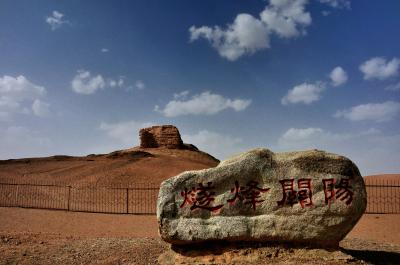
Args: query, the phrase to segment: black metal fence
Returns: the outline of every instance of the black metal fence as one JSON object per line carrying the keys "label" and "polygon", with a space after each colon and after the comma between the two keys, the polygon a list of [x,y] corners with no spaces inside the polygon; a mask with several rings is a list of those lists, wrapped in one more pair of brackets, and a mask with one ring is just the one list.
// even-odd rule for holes
{"label": "black metal fence", "polygon": [[381,214],[385,213],[394,214],[400,214],[400,180],[391,180],[373,179],[371,178],[366,180],[367,200],[367,206],[366,213],[371,213]]}
{"label": "black metal fence", "polygon": [[[127,185],[99,186],[90,184],[80,183],[74,186],[62,184],[34,183],[17,183],[7,182],[5,183],[0,183],[0,206],[7,207],[21,207],[30,208],[53,209],[86,212],[109,213],[141,214],[152,215],[156,213],[156,205],[159,188],[158,185],[151,183],[135,183]],[[390,180],[368,179],[366,182],[368,201],[366,213],[374,213],[381,214],[385,213],[400,214],[400,180]]]}
{"label": "black metal fence", "polygon": [[15,183],[0,183],[0,206],[7,207],[19,207],[30,208],[53,209],[85,212],[108,213],[143,214],[151,215],[155,214],[157,197],[159,188],[157,185],[150,183],[138,183],[121,186],[113,186],[109,187],[81,185],[75,186],[55,184],[31,183],[27,184]]}

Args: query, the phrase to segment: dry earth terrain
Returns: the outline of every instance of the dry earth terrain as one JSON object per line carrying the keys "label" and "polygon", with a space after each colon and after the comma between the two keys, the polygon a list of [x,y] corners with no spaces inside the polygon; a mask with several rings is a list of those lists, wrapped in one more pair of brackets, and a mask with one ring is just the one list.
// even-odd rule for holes
{"label": "dry earth terrain", "polygon": [[20,159],[0,160],[0,181],[11,181],[27,183],[59,183],[73,185],[82,184],[90,186],[93,185],[125,185],[131,183],[150,183],[159,184],[164,180],[187,170],[197,170],[216,166],[220,162],[207,153],[188,149],[184,150],[178,149],[154,148],[148,148],[144,149],[137,147],[130,149],[112,152],[108,154],[94,155],[94,154],[82,157],[60,156],[62,155],[42,158],[26,158]]}
{"label": "dry earth terrain", "polygon": [[[170,253],[170,246],[159,239],[157,232],[157,225],[155,216],[143,216],[85,213],[32,209],[8,208],[0,208],[0,264],[156,264],[159,257],[166,262],[171,261]],[[304,247],[292,249],[285,246],[273,246],[257,245],[255,249],[244,246],[233,249],[226,246],[219,247],[213,251],[209,251],[205,254],[197,249],[191,249],[183,251],[181,256],[173,262],[184,262],[181,264],[348,264],[399,264],[400,258],[400,235],[399,215],[364,215],[360,221],[353,230],[341,243],[341,250],[332,250],[310,249]]]}
{"label": "dry earth terrain", "polygon": [[[229,246],[220,246],[214,251],[200,257],[197,249],[180,250],[181,256],[171,256],[170,247],[158,239],[156,218],[152,215],[97,214],[47,210],[0,207],[0,264],[157,264],[158,259],[164,263],[201,264],[319,264],[400,264],[400,215],[392,214],[366,214],[347,237],[342,241],[340,250],[328,250],[310,249],[306,247],[290,249],[283,246],[268,246],[262,245],[251,248],[244,246],[233,248]],[[217,165],[219,161],[205,153],[188,149],[183,150],[156,148],[146,149],[134,148],[102,155],[91,155],[84,157],[57,156],[45,158],[34,158],[0,161],[0,181],[35,182],[54,182],[72,185],[125,185],[129,183],[158,183],[185,170],[209,168]],[[400,175],[366,176],[366,181],[378,179],[398,179]]]}

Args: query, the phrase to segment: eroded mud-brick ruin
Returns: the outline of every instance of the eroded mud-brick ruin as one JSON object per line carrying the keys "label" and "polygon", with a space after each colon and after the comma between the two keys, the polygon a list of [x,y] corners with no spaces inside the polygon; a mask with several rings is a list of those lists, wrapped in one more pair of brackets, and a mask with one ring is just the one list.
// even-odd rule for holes
{"label": "eroded mud-brick ruin", "polygon": [[163,147],[171,149],[180,149],[184,148],[184,145],[180,135],[179,130],[175,126],[171,125],[164,125],[160,126],[155,126],[144,128],[139,131],[140,143],[140,148],[156,148]]}

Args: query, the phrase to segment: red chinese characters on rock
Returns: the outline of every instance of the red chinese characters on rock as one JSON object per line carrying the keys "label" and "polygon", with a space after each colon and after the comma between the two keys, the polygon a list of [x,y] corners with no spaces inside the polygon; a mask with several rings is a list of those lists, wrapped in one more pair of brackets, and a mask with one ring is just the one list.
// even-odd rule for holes
{"label": "red chinese characters on rock", "polygon": [[[313,206],[312,178],[302,178],[297,180],[293,179],[284,179],[279,181],[282,187],[282,199],[277,202],[278,206],[283,206],[288,205],[292,206],[298,203],[304,208]],[[183,197],[183,201],[179,207],[182,208],[186,206],[190,206],[190,210],[202,209],[214,212],[218,212],[225,204],[214,205],[215,197],[214,187],[212,186],[212,182],[208,182],[204,185],[200,182],[197,187],[187,188],[180,192],[181,197]],[[245,186],[240,186],[238,181],[234,181],[234,186],[230,191],[233,196],[226,201],[231,205],[240,200],[243,204],[248,205],[255,211],[258,205],[265,201],[262,197],[262,193],[267,193],[271,188],[261,187],[257,181],[248,181]],[[334,178],[322,179],[323,188],[325,197],[325,204],[329,204],[338,199],[348,205],[350,205],[353,199],[353,192],[350,183],[350,179],[344,178],[340,179],[338,183]],[[297,190],[295,185],[297,181]]]}
{"label": "red chinese characters on rock", "polygon": [[281,183],[282,187],[283,196],[282,200],[277,202],[278,206],[288,205],[292,206],[297,203],[301,203],[300,204],[302,208],[313,206],[312,197],[311,179],[307,178],[299,179],[297,181],[298,190],[294,190],[294,179],[285,179],[278,181]]}
{"label": "red chinese characters on rock", "polygon": [[337,184],[336,185],[336,181],[333,177],[329,179],[324,179],[323,181],[323,185],[325,197],[325,204],[329,204],[333,202],[337,199],[344,201],[346,205],[350,205],[352,201],[353,197],[353,193],[352,188],[350,185],[350,179],[346,179],[344,178],[340,179],[339,183]]}
{"label": "red chinese characters on rock", "polygon": [[234,193],[234,197],[226,201],[233,205],[237,200],[243,201],[245,205],[246,204],[251,204],[252,208],[255,212],[257,204],[261,204],[264,200],[260,199],[261,197],[261,193],[265,193],[269,191],[271,189],[269,188],[262,188],[258,187],[259,183],[255,181],[249,181],[246,185],[245,187],[241,186],[240,186],[238,181],[235,181],[235,187],[231,189],[231,193]]}
{"label": "red chinese characters on rock", "polygon": [[199,209],[203,209],[215,212],[222,208],[224,205],[219,205],[213,206],[211,205],[215,199],[214,197],[215,193],[212,186],[212,182],[208,182],[205,186],[201,183],[198,184],[198,188],[193,187],[189,191],[186,187],[185,190],[180,193],[184,200],[180,206],[182,209],[186,204],[191,206],[190,209],[192,210]]}

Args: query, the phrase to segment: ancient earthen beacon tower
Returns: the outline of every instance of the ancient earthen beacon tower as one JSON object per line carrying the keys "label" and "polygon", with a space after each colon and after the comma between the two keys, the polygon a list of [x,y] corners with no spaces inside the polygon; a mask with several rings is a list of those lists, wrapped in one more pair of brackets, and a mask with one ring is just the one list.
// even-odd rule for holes
{"label": "ancient earthen beacon tower", "polygon": [[180,134],[178,130],[175,126],[171,125],[162,125],[160,126],[155,126],[144,128],[139,131],[140,143],[140,148],[156,148],[163,147],[171,149],[180,149],[184,147]]}

